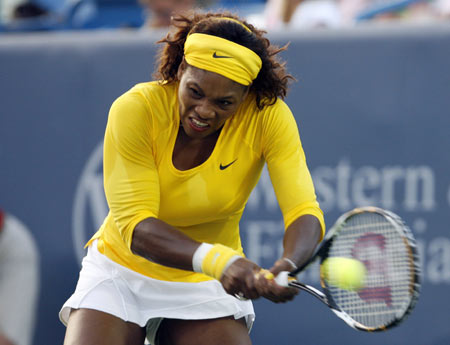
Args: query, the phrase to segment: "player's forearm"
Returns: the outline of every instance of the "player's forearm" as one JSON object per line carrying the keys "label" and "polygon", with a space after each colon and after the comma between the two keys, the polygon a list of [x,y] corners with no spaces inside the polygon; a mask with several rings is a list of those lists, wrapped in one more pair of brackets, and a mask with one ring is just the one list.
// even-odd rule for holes
{"label": "player's forearm", "polygon": [[193,240],[174,227],[156,218],[147,218],[138,224],[134,230],[131,249],[134,254],[141,256],[153,262],[166,266],[187,270],[193,270],[192,263],[192,258],[195,250],[199,247],[200,243]]}
{"label": "player's forearm", "polygon": [[298,266],[300,266],[308,260],[312,255],[320,239],[322,230],[319,220],[315,216],[309,215],[303,215],[294,221],[288,228],[285,233],[283,241],[284,250],[283,257],[289,258],[291,260]]}

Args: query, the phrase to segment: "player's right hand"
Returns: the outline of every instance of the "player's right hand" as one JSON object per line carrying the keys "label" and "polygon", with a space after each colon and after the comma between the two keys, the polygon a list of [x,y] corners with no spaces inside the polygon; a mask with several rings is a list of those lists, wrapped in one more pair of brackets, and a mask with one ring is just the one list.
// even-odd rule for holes
{"label": "player's right hand", "polygon": [[233,262],[223,273],[220,279],[220,281],[226,292],[232,295],[247,299],[258,299],[261,295],[260,283],[258,283],[258,273],[262,268],[246,258],[240,258]]}

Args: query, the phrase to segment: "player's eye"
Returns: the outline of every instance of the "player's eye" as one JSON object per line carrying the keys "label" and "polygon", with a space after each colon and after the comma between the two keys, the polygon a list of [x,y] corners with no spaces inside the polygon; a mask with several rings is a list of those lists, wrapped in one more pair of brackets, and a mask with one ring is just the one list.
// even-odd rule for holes
{"label": "player's eye", "polygon": [[220,106],[225,107],[227,107],[233,104],[231,101],[227,100],[219,100],[218,102]]}
{"label": "player's eye", "polygon": [[193,88],[189,88],[190,93],[193,97],[198,98],[200,98],[202,96],[200,92],[197,90]]}

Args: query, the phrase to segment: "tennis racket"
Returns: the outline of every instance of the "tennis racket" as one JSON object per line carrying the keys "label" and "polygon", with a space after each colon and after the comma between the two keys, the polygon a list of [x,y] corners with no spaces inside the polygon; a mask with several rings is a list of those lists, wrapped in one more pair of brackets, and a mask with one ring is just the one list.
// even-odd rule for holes
{"label": "tennis racket", "polygon": [[[312,294],[329,307],[340,318],[353,328],[358,330],[371,332],[384,330],[396,326],[410,314],[414,307],[419,295],[420,287],[420,273],[418,256],[414,239],[411,232],[400,217],[391,212],[375,207],[364,207],[355,209],[343,214],[329,231],[315,254],[306,264],[291,272],[281,272],[275,279],[279,285],[294,287]],[[356,290],[346,290],[329,284],[325,278],[322,269],[320,279],[322,290],[317,289],[297,281],[295,277],[309,265],[316,260],[320,260],[320,268],[325,260],[334,257],[357,259],[365,265],[366,272],[364,285]]]}

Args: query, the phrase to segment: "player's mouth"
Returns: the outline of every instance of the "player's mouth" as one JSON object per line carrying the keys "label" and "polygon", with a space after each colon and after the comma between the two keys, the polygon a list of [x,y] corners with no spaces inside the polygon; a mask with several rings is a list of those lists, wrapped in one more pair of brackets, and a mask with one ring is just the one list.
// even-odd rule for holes
{"label": "player's mouth", "polygon": [[210,126],[209,124],[198,119],[193,117],[190,117],[189,120],[189,124],[191,128],[195,131],[200,132],[202,132],[208,129]]}

